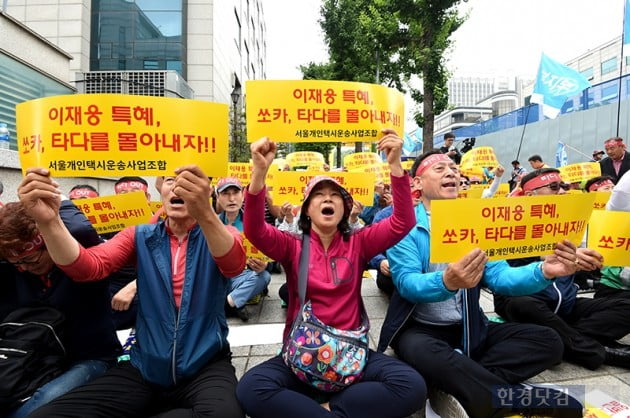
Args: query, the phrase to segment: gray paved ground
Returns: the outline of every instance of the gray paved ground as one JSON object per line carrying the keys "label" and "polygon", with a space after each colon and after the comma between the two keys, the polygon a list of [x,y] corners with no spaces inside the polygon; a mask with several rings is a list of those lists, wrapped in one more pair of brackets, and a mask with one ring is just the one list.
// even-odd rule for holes
{"label": "gray paved ground", "polygon": [[[587,391],[597,388],[621,401],[630,402],[630,370],[607,366],[602,367],[594,372],[569,363],[563,363],[558,366],[546,371],[530,380],[534,383],[552,383],[564,385],[585,385]],[[285,319],[285,309],[281,308],[278,289],[285,279],[284,274],[273,274],[269,289],[269,294],[257,305],[250,305],[246,308],[250,316],[249,322],[243,322],[237,318],[229,318],[228,322],[231,329],[260,324],[283,324]],[[377,288],[374,279],[364,279],[362,290],[365,305],[370,317],[372,329],[370,336],[370,341],[373,349],[376,345],[379,332],[386,312],[388,301],[384,294]],[[233,361],[239,378],[250,368],[277,354],[281,346],[278,342],[273,344],[261,344],[233,347]],[[483,308],[489,315],[493,314],[492,297],[484,291],[481,303]],[[422,417],[424,413],[418,413],[413,417]],[[630,336],[622,342],[630,343]]]}

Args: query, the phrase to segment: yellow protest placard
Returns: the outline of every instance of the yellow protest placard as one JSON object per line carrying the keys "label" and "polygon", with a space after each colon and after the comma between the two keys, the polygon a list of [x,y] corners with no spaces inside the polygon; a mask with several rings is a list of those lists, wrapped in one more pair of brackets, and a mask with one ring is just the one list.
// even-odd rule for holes
{"label": "yellow protest placard", "polygon": [[163,202],[161,201],[150,201],[149,204],[149,206],[151,210],[154,214],[163,207]]}
{"label": "yellow protest placard", "polygon": [[404,95],[397,90],[376,84],[340,81],[304,80],[279,81],[275,80],[252,80],[246,82],[247,100],[246,112],[248,140],[252,141],[265,136],[281,142],[324,142],[377,141],[382,135],[381,129],[392,128],[402,137],[404,130]]}
{"label": "yellow protest placard", "polygon": [[232,163],[228,163],[227,173],[227,177],[232,177],[236,178],[244,185],[249,184],[251,180],[252,164],[250,163],[234,163],[230,162]]}
{"label": "yellow protest placard", "polygon": [[[498,187],[497,191],[493,197],[497,198],[500,197],[506,197],[509,193],[510,192],[508,183],[500,183]],[[492,185],[488,185],[489,188]]]}
{"label": "yellow protest placard", "polygon": [[86,199],[75,200],[74,203],[85,215],[99,234],[120,231],[128,226],[148,223],[152,216],[152,212],[144,192],[139,191],[129,193]]}
{"label": "yellow protest placard", "polygon": [[[238,163],[228,163],[227,168],[227,177],[235,177],[241,182],[244,187],[251,183],[252,163],[244,163],[240,162]],[[276,163],[272,163],[270,166],[266,176],[265,181],[268,184],[273,184],[273,179],[274,173],[278,171],[278,167]],[[218,178],[211,181],[215,187],[218,179]]]}
{"label": "yellow protest placard", "polygon": [[[532,196],[515,198],[435,200],[431,202],[431,262],[452,262],[458,260],[474,248],[480,248],[486,252],[490,260],[509,259],[551,254],[555,244],[564,239],[570,240],[577,245],[581,242],[593,207],[594,196],[590,194],[577,195]],[[453,214],[465,214],[465,216],[453,216]]]}
{"label": "yellow protest placard", "polygon": [[460,189],[458,193],[458,198],[477,199],[481,198],[483,191],[484,187],[478,188],[471,188],[467,190],[462,190]]}
{"label": "yellow protest placard", "polygon": [[588,248],[596,250],[602,254],[604,258],[604,264],[610,266],[630,266],[630,212],[623,212],[600,210],[595,210],[592,215],[589,222],[588,237]]}
{"label": "yellow protest placard", "polygon": [[463,173],[473,168],[488,167],[495,167],[499,164],[495,154],[493,148],[489,146],[483,146],[474,148],[463,155],[461,161],[460,168]]}
{"label": "yellow protest placard", "polygon": [[587,162],[583,163],[571,164],[559,168],[562,180],[567,183],[575,183],[590,179],[601,175],[601,168],[599,162]]}
{"label": "yellow protest placard", "polygon": [[32,167],[43,167],[49,169],[53,175],[61,177],[92,176],[104,176],[117,177],[130,175],[149,176],[172,174],[176,168],[189,164],[198,164],[207,176],[225,176],[228,157],[228,105],[193,100],[148,96],[105,94],[78,94],[74,95],[48,97],[25,102],[17,105],[17,127],[18,149],[22,170]]}
{"label": "yellow protest placard", "polygon": [[377,164],[379,164],[383,162],[378,154],[373,152],[359,152],[344,156],[343,161],[343,166],[349,171],[366,166],[371,166]]}
{"label": "yellow protest placard", "polygon": [[593,205],[594,210],[601,210],[606,208],[606,205],[611,196],[611,192],[590,192],[595,195],[595,199]]}
{"label": "yellow protest placard", "polygon": [[376,163],[376,164],[358,167],[358,168],[348,171],[350,172],[354,172],[373,173],[375,176],[375,182],[382,182],[388,184],[390,183],[390,175],[391,171],[388,163]]}
{"label": "yellow protest placard", "polygon": [[415,160],[411,159],[413,160],[406,160],[401,162],[403,169],[409,172],[411,169],[413,165]]}
{"label": "yellow protest placard", "polygon": [[274,203],[280,205],[286,202],[299,206],[302,203],[305,187],[313,176],[320,175],[325,175],[333,178],[343,186],[352,196],[357,201],[367,206],[371,206],[373,202],[375,180],[373,175],[362,173],[338,172],[324,172],[306,171],[302,172],[284,171],[276,172],[274,186]]}
{"label": "yellow protest placard", "polygon": [[324,157],[321,153],[313,151],[299,151],[288,154],[285,159],[286,162],[291,168],[304,166],[307,167],[317,164],[322,164],[325,162]]}
{"label": "yellow protest placard", "polygon": [[255,247],[253,245],[246,237],[244,234],[241,234],[242,239],[243,247],[248,258],[256,258],[266,262],[272,261],[272,259],[268,257],[263,253]]}

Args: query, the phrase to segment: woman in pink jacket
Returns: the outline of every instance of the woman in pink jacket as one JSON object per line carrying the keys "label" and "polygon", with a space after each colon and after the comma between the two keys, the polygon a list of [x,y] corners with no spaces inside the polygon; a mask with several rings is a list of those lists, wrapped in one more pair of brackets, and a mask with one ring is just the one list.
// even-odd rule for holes
{"label": "woman in pink jacket", "polygon": [[[302,231],[309,236],[309,264],[306,300],[310,300],[314,314],[325,324],[343,330],[359,329],[363,307],[361,292],[362,273],[368,261],[375,255],[394,245],[414,227],[415,220],[408,178],[400,163],[402,141],[392,130],[386,130],[378,143],[378,149],[385,152],[390,167],[394,206],[393,217],[351,233],[348,222],[353,200],[349,193],[331,177],[315,176],[306,188],[299,221]],[[424,405],[426,397],[426,386],[421,376],[409,366],[398,360],[370,350],[362,379],[343,390],[332,394],[320,391],[300,380],[284,362],[281,356],[277,356],[249,370],[237,386],[237,396],[246,413],[253,418],[289,416],[324,417],[404,417],[412,414]],[[298,291],[298,272],[302,243],[300,238],[280,231],[264,222],[265,175],[276,154],[276,143],[264,137],[251,145],[253,169],[244,216],[244,232],[252,244],[268,256],[281,262],[286,272],[289,294],[289,299],[284,336],[285,340],[301,307]]]}

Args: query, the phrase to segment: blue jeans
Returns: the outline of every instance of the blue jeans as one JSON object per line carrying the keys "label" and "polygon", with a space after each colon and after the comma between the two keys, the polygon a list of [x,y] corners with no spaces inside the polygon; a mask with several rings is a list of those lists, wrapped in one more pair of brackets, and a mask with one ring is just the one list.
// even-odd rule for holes
{"label": "blue jeans", "polygon": [[66,372],[38,388],[33,394],[30,399],[9,414],[7,418],[19,418],[26,417],[33,411],[74,388],[83,385],[104,374],[107,370],[109,366],[108,362],[97,360],[86,360],[72,365]]}
{"label": "blue jeans", "polygon": [[235,304],[236,308],[240,308],[244,306],[248,300],[262,292],[269,283],[271,278],[270,274],[266,269],[259,273],[246,269],[239,275],[229,280],[229,293]]}

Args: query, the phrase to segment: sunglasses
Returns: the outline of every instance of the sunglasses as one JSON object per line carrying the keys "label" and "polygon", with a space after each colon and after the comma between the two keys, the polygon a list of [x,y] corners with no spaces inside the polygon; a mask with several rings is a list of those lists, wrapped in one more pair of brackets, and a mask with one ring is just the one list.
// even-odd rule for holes
{"label": "sunglasses", "polygon": [[470,185],[470,182],[468,181],[460,181],[460,185]]}
{"label": "sunglasses", "polygon": [[536,190],[547,187],[552,191],[558,191],[561,189],[566,190],[564,191],[569,190],[570,186],[571,185],[564,183],[554,182],[531,190]]}

